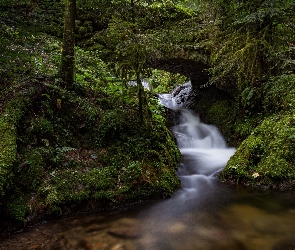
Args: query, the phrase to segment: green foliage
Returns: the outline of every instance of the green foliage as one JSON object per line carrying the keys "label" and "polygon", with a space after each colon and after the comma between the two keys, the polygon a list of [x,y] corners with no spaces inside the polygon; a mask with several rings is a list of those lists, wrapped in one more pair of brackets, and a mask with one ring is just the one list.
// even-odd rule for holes
{"label": "green foliage", "polygon": [[41,118],[32,121],[31,123],[31,127],[32,133],[35,133],[41,136],[41,137],[46,136],[48,136],[53,133],[53,126],[50,121],[43,117],[39,117]]}
{"label": "green foliage", "polygon": [[16,143],[17,131],[16,132],[17,125],[23,114],[26,107],[26,103],[24,99],[15,99],[8,103],[5,110],[0,117],[0,130],[1,134],[0,147],[0,174],[1,172],[0,181],[0,204],[2,199],[5,194],[6,189],[11,189],[13,185],[12,186],[11,180],[13,176],[12,168],[15,161],[16,161],[17,147]]}
{"label": "green foliage", "polygon": [[[106,52],[101,51],[102,45],[98,45],[96,49],[89,50],[76,47],[76,81],[71,88],[63,89],[59,79],[55,78],[59,65],[61,50],[61,32],[63,7],[63,1],[41,1],[1,2],[0,22],[1,58],[0,72],[1,90],[4,90],[1,100],[0,130],[1,134],[0,151],[0,192],[1,214],[23,222],[37,214],[62,215],[65,208],[73,208],[94,201],[109,206],[113,204],[120,205],[145,199],[170,196],[180,185],[175,172],[181,157],[170,131],[165,127],[164,111],[150,92],[141,95],[150,97],[144,100],[146,123],[141,125],[136,108],[139,101],[136,97],[136,87],[127,85],[129,78],[137,78],[149,75],[144,66],[150,53],[155,53],[157,48],[149,45],[152,35],[146,37],[142,29],[152,26],[164,25],[168,19],[176,23],[191,12],[167,1],[158,5],[151,2],[138,1],[134,9],[119,9],[119,6],[130,6],[129,1],[120,2],[104,1],[106,6],[111,3],[118,11],[114,14],[109,7],[102,23],[112,17],[108,35],[104,39],[115,53],[116,61],[111,62],[112,70],[99,58]],[[92,15],[86,16],[80,11],[77,29],[79,43],[93,32],[101,23],[94,20]],[[153,84],[158,92],[170,89],[183,78],[157,72],[165,76],[165,80],[152,74]],[[121,31],[131,32],[128,38],[120,37]],[[134,12],[138,22],[132,22],[130,13]],[[145,10],[149,10],[154,17],[146,15]],[[86,7],[96,11],[94,5]],[[125,13],[119,20],[120,12]],[[92,42],[85,41],[86,46]],[[154,23],[157,14],[159,18]],[[165,87],[160,86],[165,81]]]}
{"label": "green foliage", "polygon": [[[204,117],[205,120],[211,124],[217,125],[224,137],[226,138],[230,145],[233,145],[237,143],[237,139],[233,134],[233,125],[237,112],[236,108],[233,101],[227,100],[219,100],[219,101],[213,104],[208,110],[206,114],[206,118]],[[209,95],[210,100],[212,100],[210,96]]]}
{"label": "green foliage", "polygon": [[25,222],[25,216],[27,215],[28,209],[25,198],[23,197],[14,196],[10,198],[10,202],[8,202],[7,211],[9,211],[11,217],[15,220]]}
{"label": "green foliage", "polygon": [[238,143],[239,137],[238,139],[237,133],[234,133],[236,120],[238,115],[238,108],[235,101],[225,92],[219,89],[214,86],[209,86],[200,90],[200,96],[192,108],[197,111],[202,121],[217,126],[226,139],[229,145],[234,146]]}
{"label": "green foliage", "polygon": [[[140,116],[148,120],[147,104],[146,97],[139,79],[147,77],[151,72],[145,68],[146,63],[162,56],[173,48],[171,45],[177,38],[181,39],[179,34],[176,33],[183,29],[179,29],[170,36],[164,34],[172,33],[177,24],[181,21],[192,16],[192,11],[179,4],[168,1],[154,1],[149,3],[145,1],[121,1],[116,4],[112,2],[108,3],[114,8],[114,12],[108,24],[108,28],[103,32],[97,34],[94,39],[108,48],[109,52],[113,51],[115,53],[108,53],[106,60],[116,69],[116,73],[123,81],[124,88],[129,80],[134,79],[137,83],[138,90],[137,95]],[[148,29],[162,27],[158,30],[152,31]],[[184,54],[184,50],[180,48],[178,52]],[[129,92],[123,89],[123,100],[125,92]],[[176,24],[173,27],[169,24]],[[192,29],[196,28],[191,25]],[[185,27],[185,22],[182,27]]]}
{"label": "green foliage", "polygon": [[49,182],[43,184],[39,189],[39,195],[45,199],[46,204],[50,207],[61,207],[65,204],[75,204],[77,205],[83,201],[90,199],[93,193],[95,197],[93,198],[98,199],[98,193],[102,193],[115,187],[115,179],[113,178],[114,172],[109,168],[99,169],[95,168],[91,169],[85,173],[84,170],[79,167],[75,169],[76,168],[67,169],[62,171],[56,170],[51,172],[50,175]]}
{"label": "green foliage", "polygon": [[263,117],[261,113],[258,113],[254,115],[253,114],[245,117],[243,118],[237,119],[234,129],[237,139],[239,143],[248,137],[256,127],[260,124],[263,119]]}
{"label": "green foliage", "polygon": [[[10,154],[5,154],[5,168],[0,169],[3,173],[3,195],[1,200],[5,206],[6,215],[25,222],[26,216],[31,216],[38,210],[54,215],[61,215],[66,206],[77,207],[87,201],[92,200],[106,204],[114,204],[121,205],[125,202],[133,202],[138,200],[171,195],[180,186],[175,171],[180,160],[180,154],[176,146],[171,133],[165,126],[165,120],[163,116],[163,109],[155,99],[150,98],[148,103],[152,119],[143,126],[139,126],[138,111],[134,110],[134,103],[126,105],[123,110],[121,101],[113,102],[114,107],[100,108],[97,104],[95,98],[87,99],[78,95],[74,92],[62,90],[58,88],[49,88],[47,92],[27,104],[26,99],[18,99],[6,105],[9,115],[2,114],[4,135],[10,135],[14,145],[8,145],[9,140],[5,138],[4,146],[11,150],[11,158],[7,158]],[[20,206],[17,201],[8,200],[4,202],[3,198],[15,193],[20,194],[27,193]],[[10,122],[16,120],[15,127],[20,128],[17,132],[7,128]],[[86,88],[81,94],[86,95],[87,91],[94,92]],[[110,91],[104,98],[115,95]],[[56,102],[57,98],[61,100],[59,107]],[[153,158],[153,152],[157,152],[158,156]],[[95,93],[101,96],[101,91]]]}
{"label": "green foliage", "polygon": [[1,174],[0,181],[0,190],[1,198],[5,193],[5,188],[10,179],[12,174],[10,169],[15,160],[16,156],[16,134],[15,130],[14,123],[9,123],[7,118],[1,117],[0,120],[0,130],[1,134],[0,151],[0,170]]}
{"label": "green foliage", "polygon": [[58,194],[56,188],[47,184],[43,186],[41,186],[38,190],[38,194],[42,200],[43,197],[45,205],[52,211],[50,212],[56,213],[60,215],[61,213],[61,211],[57,204],[59,204],[59,201],[60,197],[58,197]]}
{"label": "green foliage", "polygon": [[75,53],[76,55],[76,68],[75,81],[82,84],[84,86],[89,86],[97,90],[107,86],[108,79],[109,81],[112,77],[112,74],[107,66],[100,58],[100,51],[94,50],[89,51],[76,47]]}
{"label": "green foliage", "polygon": [[131,161],[128,165],[128,166],[123,168],[122,170],[125,171],[121,174],[120,178],[123,185],[125,184],[123,183],[130,183],[128,184],[139,186],[143,180],[142,177],[143,170],[142,165],[140,162],[135,162]]}
{"label": "green foliage", "polygon": [[158,70],[156,69],[151,72],[151,76],[149,76],[148,81],[150,84],[152,88],[152,92],[160,94],[163,93],[168,93],[172,91],[175,87],[176,86],[182,84],[187,80],[186,77],[179,74],[173,74],[162,70]]}
{"label": "green foliage", "polygon": [[[293,130],[294,100],[294,29],[295,25],[294,18],[294,1],[285,0],[239,1],[220,0],[216,1],[200,1],[200,8],[203,12],[204,24],[204,30],[210,34],[209,39],[203,43],[210,47],[211,75],[210,83],[230,94],[234,98],[236,111],[234,120],[229,123],[234,124],[232,132],[236,138],[239,145],[237,152],[229,161],[227,166],[221,175],[222,179],[247,185],[280,188],[294,188],[294,162],[292,158],[294,129]],[[216,109],[224,110],[219,99],[217,103],[206,109],[211,112],[212,117],[218,117]]]}
{"label": "green foliage", "polygon": [[[213,86],[200,90],[207,98],[201,98],[196,106],[206,121],[217,125],[230,142],[240,144],[237,152],[230,160],[221,177],[236,183],[267,187],[291,188],[295,186],[294,167],[294,74],[294,2],[289,0],[245,1],[214,0],[208,1],[127,1],[82,0],[78,2],[78,14],[76,32],[79,47],[75,47],[76,59],[76,76],[74,85],[66,90],[61,88],[59,80],[43,76],[54,76],[57,72],[61,49],[61,43],[57,37],[61,36],[63,1],[1,1],[0,6],[0,47],[1,51],[0,80],[5,103],[1,103],[0,130],[1,134],[0,151],[0,183],[1,201],[8,215],[18,220],[24,220],[26,215],[42,208],[43,212],[61,214],[66,207],[76,207],[91,201],[111,205],[170,195],[181,185],[174,172],[181,157],[170,132],[165,125],[164,111],[152,94],[168,92],[177,84],[184,81],[184,77],[156,70],[152,71],[145,68],[147,63],[157,59],[178,57],[198,60],[211,65],[211,82],[224,91],[219,91]],[[32,89],[41,85],[45,88],[44,94],[28,101],[34,90],[21,86],[29,81]],[[152,92],[142,91],[141,78],[151,79]],[[31,196],[37,199],[30,211]],[[139,117],[141,110],[144,116],[144,123],[140,122]],[[136,81],[137,86],[128,86],[130,80]],[[134,108],[141,105],[143,109],[138,111]],[[13,93],[22,93],[19,99]],[[29,197],[22,195],[27,192]],[[224,93],[229,93],[234,99]]]}
{"label": "green foliage", "polygon": [[16,172],[18,176],[17,178],[20,178],[19,185],[28,192],[35,192],[35,191],[42,182],[42,179],[45,178],[45,168],[46,170],[45,162],[41,153],[38,149],[34,152],[28,152],[28,154],[24,156],[26,160],[17,167]]}
{"label": "green foliage", "polygon": [[[60,47],[56,38],[48,36],[48,34],[43,33],[48,26],[46,20],[40,18],[39,10],[43,8],[44,1],[39,5],[31,1],[13,1],[0,4],[0,48],[1,52],[0,63],[0,88],[8,86],[14,80],[17,82],[23,82],[28,80],[31,75],[50,74],[56,74],[56,64],[59,59]],[[49,9],[43,9],[43,15],[46,11],[48,17],[51,12],[47,12]]]}
{"label": "green foliage", "polygon": [[126,113],[128,112],[123,112],[119,110],[113,110],[115,111],[110,111],[104,114],[100,121],[98,129],[98,143],[102,146],[109,145],[116,140],[122,140],[126,139],[126,136],[130,135],[130,137],[133,133],[133,131],[137,129],[133,124],[132,125],[131,119],[133,120],[134,115]]}
{"label": "green foliage", "polygon": [[295,75],[293,74],[283,74],[281,75],[276,77],[272,77],[265,85],[264,89],[265,93],[266,93],[263,101],[264,107],[267,112],[277,112],[290,110],[295,108],[295,102],[294,104],[295,96],[295,90],[294,86],[295,80]]}

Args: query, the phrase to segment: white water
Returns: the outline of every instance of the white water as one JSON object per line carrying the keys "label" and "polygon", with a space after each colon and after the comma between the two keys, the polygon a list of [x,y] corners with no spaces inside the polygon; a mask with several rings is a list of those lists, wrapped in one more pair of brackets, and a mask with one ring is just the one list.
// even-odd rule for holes
{"label": "white water", "polygon": [[294,227],[295,211],[294,199],[287,198],[290,202],[283,203],[281,199],[282,194],[276,195],[272,192],[268,196],[262,192],[251,192],[239,187],[231,187],[223,184],[219,181],[218,176],[231,156],[235,153],[235,148],[229,148],[221,134],[215,126],[202,123],[197,115],[186,107],[190,106],[190,99],[191,84],[189,82],[169,94],[160,95],[159,100],[165,106],[181,113],[179,122],[172,128],[183,158],[178,170],[178,176],[181,180],[182,188],[171,197],[152,206],[140,214],[143,235],[138,241],[138,249],[149,250],[226,250],[256,250],[295,249]]}
{"label": "white water", "polygon": [[[235,150],[234,148],[228,148],[224,139],[216,127],[202,123],[196,115],[190,110],[182,110],[181,123],[173,128],[174,133],[177,140],[178,146],[184,158],[190,161],[189,167],[179,168],[179,176],[182,182],[183,186],[187,186],[187,178],[188,180],[187,172],[191,175],[204,175],[210,177],[215,176],[215,174],[221,171],[225,166],[230,157],[234,154]],[[195,179],[195,176],[191,177]]]}
{"label": "white water", "polygon": [[[151,89],[150,83],[144,79],[141,79],[142,86],[146,89],[150,91]],[[127,83],[131,86],[137,86],[137,82],[135,81],[130,81]]]}
{"label": "white water", "polygon": [[192,91],[192,86],[190,81],[185,83],[184,84],[177,87],[173,90],[171,94],[160,94],[159,96],[159,100],[162,105],[170,109],[177,110],[184,108],[189,104],[191,103],[190,100],[190,95]]}
{"label": "white water", "polygon": [[173,127],[173,131],[177,141],[177,144],[184,159],[184,163],[179,167],[178,174],[184,189],[186,188],[190,189],[198,188],[197,181],[198,178],[205,179],[209,179],[216,176],[225,166],[230,157],[234,154],[236,148],[228,148],[224,139],[220,132],[215,126],[206,124],[201,122],[199,117],[191,110],[183,108],[187,106],[186,101],[189,101],[189,97],[192,90],[192,86],[190,82],[188,82],[177,88],[170,94],[163,94],[158,97],[161,104],[173,110],[181,112],[179,124]]}

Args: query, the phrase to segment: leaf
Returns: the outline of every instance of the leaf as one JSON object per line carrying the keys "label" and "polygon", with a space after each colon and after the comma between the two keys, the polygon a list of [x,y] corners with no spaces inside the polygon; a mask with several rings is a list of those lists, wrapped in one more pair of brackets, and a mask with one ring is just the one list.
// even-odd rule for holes
{"label": "leaf", "polygon": [[252,174],[252,177],[256,178],[260,176],[259,173],[255,172],[256,173]]}
{"label": "leaf", "polygon": [[97,159],[98,158],[97,154],[91,154],[91,158],[93,159]]}

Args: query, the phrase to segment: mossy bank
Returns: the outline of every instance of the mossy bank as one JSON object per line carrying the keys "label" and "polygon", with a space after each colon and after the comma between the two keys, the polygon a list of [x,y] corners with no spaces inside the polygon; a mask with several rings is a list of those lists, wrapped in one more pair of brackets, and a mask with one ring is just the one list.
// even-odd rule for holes
{"label": "mossy bank", "polygon": [[51,218],[67,215],[81,211],[95,211],[125,206],[145,200],[167,197],[180,187],[180,183],[176,175],[176,170],[181,159],[180,153],[175,143],[173,136],[165,125],[165,118],[160,114],[164,111],[155,98],[149,98],[150,116],[143,124],[138,117],[137,105],[133,103],[124,103],[114,100],[104,93],[88,89],[80,86],[79,91],[73,91],[56,88],[52,83],[53,79],[49,78],[34,82],[34,89],[31,84],[24,86],[16,95],[12,92],[8,93],[7,103],[2,107],[0,122],[1,137],[0,144],[1,153],[0,162],[0,190],[1,216],[7,221],[17,221],[27,225],[44,218]]}
{"label": "mossy bank", "polygon": [[[205,89],[201,98],[196,102],[195,109],[200,115],[205,122],[212,123],[218,126],[227,139],[229,146],[237,146],[237,151],[230,159],[227,165],[220,175],[221,180],[228,183],[263,188],[270,188],[286,190],[295,188],[295,163],[294,158],[295,146],[295,115],[294,111],[295,105],[294,101],[295,99],[295,76],[291,74],[273,78],[265,84],[263,92],[263,100],[261,106],[250,109],[240,104],[240,100],[237,100],[223,91],[213,86]],[[260,110],[254,113],[253,109]]]}

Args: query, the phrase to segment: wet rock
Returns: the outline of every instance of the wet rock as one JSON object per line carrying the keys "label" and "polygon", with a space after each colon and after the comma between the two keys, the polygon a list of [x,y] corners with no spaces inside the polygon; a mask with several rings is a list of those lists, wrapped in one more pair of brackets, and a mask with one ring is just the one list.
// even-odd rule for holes
{"label": "wet rock", "polygon": [[79,240],[77,244],[77,248],[80,249],[91,250],[92,248],[90,244],[86,241],[86,240],[83,239]]}
{"label": "wet rock", "polygon": [[288,238],[290,239],[285,239],[278,242],[274,245],[272,249],[275,250],[295,250],[295,238]]}
{"label": "wet rock", "polygon": [[86,227],[86,231],[84,232],[88,233],[97,232],[105,229],[109,226],[106,224],[99,225],[95,224],[96,225],[90,225]]}
{"label": "wet rock", "polygon": [[126,247],[122,244],[116,244],[115,246],[110,249],[113,250],[124,250],[125,248]]}
{"label": "wet rock", "polygon": [[141,235],[141,233],[138,227],[130,227],[122,226],[115,229],[109,230],[108,233],[113,236],[116,237],[126,239],[130,239],[139,238]]}
{"label": "wet rock", "polygon": [[187,226],[183,223],[179,222],[174,224],[170,226],[169,226],[168,230],[170,233],[177,234],[184,232],[187,230]]}

